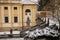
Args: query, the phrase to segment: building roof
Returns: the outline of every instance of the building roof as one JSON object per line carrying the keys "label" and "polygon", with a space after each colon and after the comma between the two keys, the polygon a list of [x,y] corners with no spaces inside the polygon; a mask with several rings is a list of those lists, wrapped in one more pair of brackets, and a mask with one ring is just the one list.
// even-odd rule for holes
{"label": "building roof", "polygon": [[23,0],[17,1],[19,0],[15,1],[10,1],[12,2],[8,1],[2,1],[4,0],[0,1],[0,3],[14,3],[18,4],[16,3],[27,4],[37,4],[38,2],[38,0]]}
{"label": "building roof", "polygon": [[24,4],[37,4],[39,2],[36,0],[22,0],[21,3]]}

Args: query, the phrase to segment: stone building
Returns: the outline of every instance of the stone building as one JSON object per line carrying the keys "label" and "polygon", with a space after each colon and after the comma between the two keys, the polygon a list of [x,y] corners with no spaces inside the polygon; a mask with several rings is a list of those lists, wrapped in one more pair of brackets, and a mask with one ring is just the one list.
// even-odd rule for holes
{"label": "stone building", "polygon": [[[14,30],[16,29],[16,30],[21,30],[21,29],[29,28],[30,26],[34,26],[36,24],[35,18],[36,20],[37,6],[36,3],[35,4],[36,0],[35,1],[34,0],[0,0],[0,31],[7,31],[11,28]],[[29,21],[31,21],[29,22]],[[29,25],[28,24],[29,24]],[[27,26],[28,25],[28,26]]]}

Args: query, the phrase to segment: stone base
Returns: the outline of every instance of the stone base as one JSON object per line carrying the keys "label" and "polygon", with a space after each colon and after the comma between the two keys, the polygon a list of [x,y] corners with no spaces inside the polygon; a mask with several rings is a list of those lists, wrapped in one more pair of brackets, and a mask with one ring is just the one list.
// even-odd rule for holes
{"label": "stone base", "polygon": [[14,30],[20,31],[20,27],[4,27],[0,27],[0,32],[5,31],[10,31],[10,28],[14,31],[16,31]]}

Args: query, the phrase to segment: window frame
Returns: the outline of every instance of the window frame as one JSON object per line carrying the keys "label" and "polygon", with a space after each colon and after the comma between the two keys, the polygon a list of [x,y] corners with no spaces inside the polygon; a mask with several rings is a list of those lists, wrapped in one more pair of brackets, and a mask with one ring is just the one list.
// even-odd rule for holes
{"label": "window frame", "polygon": [[17,7],[14,7],[14,10],[17,10]]}
{"label": "window frame", "polygon": [[8,10],[8,7],[4,7],[4,10]]}
{"label": "window frame", "polygon": [[18,17],[16,16],[14,16],[14,23],[18,23]]}
{"label": "window frame", "polygon": [[5,17],[5,23],[9,23],[9,18],[7,17]]}
{"label": "window frame", "polygon": [[30,9],[26,9],[25,12],[25,14],[26,16],[28,12],[30,16],[31,14],[31,10]]}

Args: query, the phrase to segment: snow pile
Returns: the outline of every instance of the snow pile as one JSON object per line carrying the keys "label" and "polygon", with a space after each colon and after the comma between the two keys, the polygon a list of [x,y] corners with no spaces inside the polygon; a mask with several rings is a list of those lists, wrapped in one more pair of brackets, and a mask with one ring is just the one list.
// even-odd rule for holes
{"label": "snow pile", "polygon": [[53,21],[54,20],[49,20],[49,25],[57,24],[55,25],[59,26],[59,22]]}
{"label": "snow pile", "polygon": [[43,29],[40,29],[42,30],[37,29],[33,31],[29,31],[27,34],[28,37],[33,38],[40,36],[44,36],[42,35],[49,36],[58,37],[58,31],[56,30],[51,29],[47,27]]}
{"label": "snow pile", "polygon": [[[56,24],[58,27],[59,29],[59,23],[57,19],[49,18],[49,26]],[[48,18],[46,16],[46,24],[48,22]],[[45,19],[44,18],[44,20],[45,20]]]}

